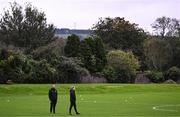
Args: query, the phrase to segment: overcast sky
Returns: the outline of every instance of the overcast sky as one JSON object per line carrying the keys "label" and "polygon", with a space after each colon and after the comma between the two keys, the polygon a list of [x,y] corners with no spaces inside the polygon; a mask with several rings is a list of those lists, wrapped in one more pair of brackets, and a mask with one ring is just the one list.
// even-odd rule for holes
{"label": "overcast sky", "polygon": [[[98,18],[103,17],[117,17],[117,16],[121,17],[125,17],[126,20],[128,20],[133,23],[139,24],[139,27],[143,28],[146,31],[150,31],[151,33],[151,26],[150,26],[157,17],[165,16],[180,19],[180,0],[15,0],[15,1],[21,5],[25,5],[26,2],[31,2],[33,6],[35,6],[40,10],[44,11],[46,15],[48,22],[49,23],[53,23],[56,27],[60,28],[83,29],[90,29],[98,20]],[[9,2],[12,2],[13,0],[0,0],[0,14],[4,13],[3,12],[3,8],[8,8],[9,6]]]}

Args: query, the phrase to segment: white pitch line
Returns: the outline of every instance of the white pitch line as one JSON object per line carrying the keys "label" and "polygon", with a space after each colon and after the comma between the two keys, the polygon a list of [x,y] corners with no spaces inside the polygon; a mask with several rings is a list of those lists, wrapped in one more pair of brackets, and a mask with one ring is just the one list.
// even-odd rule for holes
{"label": "white pitch line", "polygon": [[[178,112],[178,110],[167,109],[163,109],[163,107],[176,107],[176,106],[180,107],[180,105],[168,105],[154,106],[155,105],[157,104],[153,104],[139,103],[128,103],[131,104],[142,105],[153,106],[152,109],[154,110],[161,111],[165,111],[174,112]],[[101,102],[93,101],[82,101],[80,102],[94,103],[112,103],[110,102],[105,102],[99,101]],[[124,101],[127,102],[127,100]]]}
{"label": "white pitch line", "polygon": [[164,109],[162,108],[165,107],[180,107],[180,105],[162,105],[160,106],[155,106],[154,105],[153,110],[164,111],[174,112],[178,112],[178,110]]}

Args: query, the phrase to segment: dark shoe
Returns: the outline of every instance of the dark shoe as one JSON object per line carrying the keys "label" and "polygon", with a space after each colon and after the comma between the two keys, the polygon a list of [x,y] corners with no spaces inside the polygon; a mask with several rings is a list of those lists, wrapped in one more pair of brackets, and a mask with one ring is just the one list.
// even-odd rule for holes
{"label": "dark shoe", "polygon": [[70,112],[69,115],[72,115]]}
{"label": "dark shoe", "polygon": [[79,115],[81,113],[77,112],[76,114]]}

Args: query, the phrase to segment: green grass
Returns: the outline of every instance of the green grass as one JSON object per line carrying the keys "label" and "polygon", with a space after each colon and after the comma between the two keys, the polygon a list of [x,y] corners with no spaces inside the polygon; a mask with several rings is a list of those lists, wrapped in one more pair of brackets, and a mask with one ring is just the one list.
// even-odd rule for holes
{"label": "green grass", "polygon": [[[180,85],[150,84],[146,85],[128,84],[76,84],[77,103],[78,109],[82,115],[78,115],[78,116],[85,117],[116,117],[114,116],[123,117],[171,117],[180,117]],[[0,117],[5,117],[9,116],[16,117],[49,117],[54,116],[52,117],[68,116],[69,100],[69,88],[72,84],[59,84],[55,87],[57,87],[59,96],[56,111],[58,112],[55,114],[49,114],[49,108],[48,91],[51,85],[45,84],[17,84],[15,85],[0,85]],[[73,112],[73,116],[77,116],[76,115]]]}

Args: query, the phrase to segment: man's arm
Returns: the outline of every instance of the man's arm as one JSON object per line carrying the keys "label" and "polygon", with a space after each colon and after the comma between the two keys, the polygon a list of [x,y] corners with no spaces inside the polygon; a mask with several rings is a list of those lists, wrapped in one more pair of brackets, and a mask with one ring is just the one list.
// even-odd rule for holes
{"label": "man's arm", "polygon": [[49,89],[48,97],[49,95],[49,99],[51,102],[51,91]]}
{"label": "man's arm", "polygon": [[58,98],[58,93],[56,89],[56,101]]}

